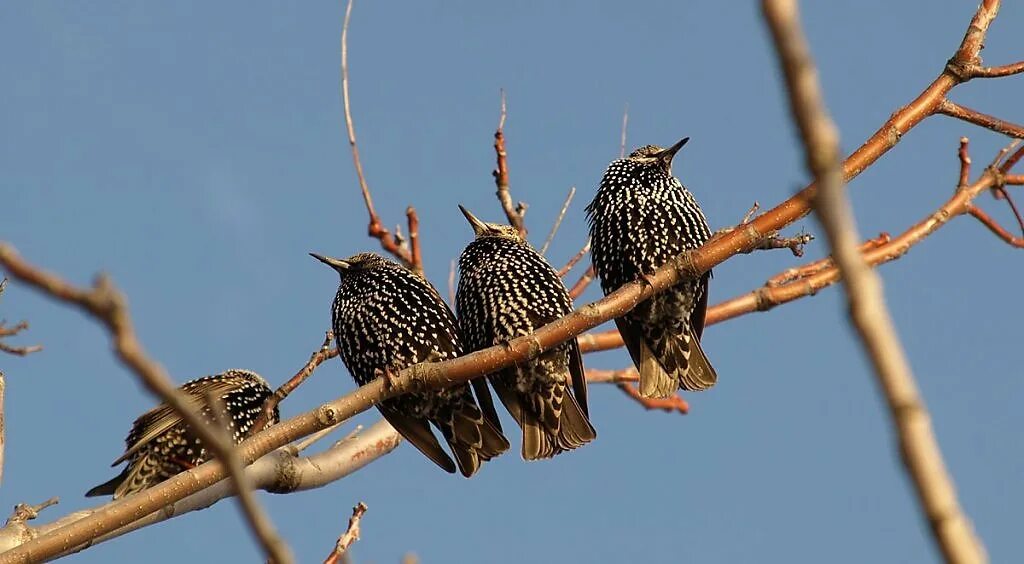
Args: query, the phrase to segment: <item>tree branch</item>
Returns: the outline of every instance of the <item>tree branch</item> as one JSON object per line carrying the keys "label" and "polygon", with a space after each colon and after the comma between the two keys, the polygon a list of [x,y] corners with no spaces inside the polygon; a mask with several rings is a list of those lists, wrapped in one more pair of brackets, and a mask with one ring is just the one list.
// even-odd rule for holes
{"label": "tree branch", "polygon": [[1024,138],[1024,127],[966,107],[957,104],[947,99],[943,98],[938,107],[937,112],[966,122],[974,124],[1011,137],[1020,138]]}
{"label": "tree branch", "polygon": [[805,148],[808,168],[820,187],[814,201],[815,209],[828,238],[847,293],[851,318],[874,368],[895,424],[904,461],[935,539],[947,562],[974,563],[987,561],[984,549],[958,504],[953,483],[948,474],[930,424],[926,407],[917,390],[913,375],[886,307],[880,278],[871,269],[857,248],[859,239],[850,206],[843,193],[843,183],[838,154],[838,135],[821,98],[814,64],[800,27],[795,0],[764,0],[762,4],[786,80],[791,110]]}
{"label": "tree branch", "polygon": [[[106,275],[98,276],[93,288],[88,290],[78,288],[25,262],[10,245],[0,243],[0,261],[12,276],[39,289],[54,298],[82,309],[104,325],[111,335],[115,352],[120,359],[138,378],[148,390],[175,410],[196,433],[208,449],[227,464],[231,480],[241,492],[245,484],[241,475],[242,466],[235,455],[233,446],[222,430],[209,425],[185,395],[174,386],[162,367],[149,357],[136,337],[124,297]],[[266,553],[278,564],[292,561],[284,544],[272,529],[265,526],[265,518],[252,511],[254,500],[243,504],[243,512]],[[131,500],[136,496],[127,496]]]}
{"label": "tree branch", "polygon": [[563,220],[569,206],[576,192],[576,187],[572,186],[569,191],[558,214],[550,232],[541,249],[540,250],[540,254],[545,255],[559,228]]}
{"label": "tree branch", "polygon": [[528,233],[523,220],[527,206],[522,201],[515,207],[511,198],[505,139],[503,130],[507,115],[506,99],[504,90],[501,90],[501,106],[499,123],[494,135],[494,147],[496,155],[496,168],[492,173],[497,188],[496,195],[510,225],[515,227],[524,239]]}
{"label": "tree branch", "polygon": [[[584,306],[569,316],[545,327],[535,334],[514,340],[512,347],[493,347],[452,361],[411,367],[394,380],[394,386],[389,390],[378,380],[346,396],[274,426],[245,441],[238,449],[243,461],[249,462],[277,447],[331,425],[367,408],[380,399],[400,394],[419,386],[449,386],[524,360],[531,355],[620,315],[640,301],[686,278],[693,278],[740,252],[753,247],[768,233],[779,230],[807,214],[815,188],[813,184],[744,226],[697,250],[684,253],[658,271],[648,284],[629,284],[602,300]],[[181,474],[138,495],[111,503],[97,512],[0,555],[0,564],[52,557],[67,543],[77,545],[103,534],[211,485],[225,476],[221,463],[215,460]],[[939,101],[956,85],[964,80],[947,67],[916,99],[898,111],[844,162],[844,177],[854,178],[895,145],[902,135],[934,112]],[[953,61],[976,61],[977,54],[998,2],[986,0],[979,9]]]}
{"label": "tree branch", "polygon": [[362,516],[364,515],[368,508],[365,503],[359,502],[353,509],[346,531],[339,537],[334,548],[325,561],[324,559],[324,564],[337,564],[340,560],[342,556],[354,542],[360,539],[360,525]]}
{"label": "tree branch", "polygon": [[411,251],[403,247],[383,224],[375,210],[369,188],[362,168],[350,106],[347,39],[353,0],[349,0],[346,8],[341,39],[341,66],[343,106],[347,133],[355,168],[365,206],[369,215],[368,235],[379,240],[382,248],[396,258],[406,266],[412,269],[417,269],[417,264]]}

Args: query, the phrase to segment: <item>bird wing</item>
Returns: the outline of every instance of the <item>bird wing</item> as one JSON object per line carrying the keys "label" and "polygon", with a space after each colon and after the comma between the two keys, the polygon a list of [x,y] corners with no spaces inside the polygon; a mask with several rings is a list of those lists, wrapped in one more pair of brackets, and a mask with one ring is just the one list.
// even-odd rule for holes
{"label": "bird wing", "polygon": [[698,340],[702,338],[703,330],[705,326],[708,301],[708,297],[709,282],[711,275],[710,271],[702,276],[698,285],[698,291],[700,294],[700,298],[696,304],[690,318],[690,324],[692,329]]}
{"label": "bird wing", "polygon": [[454,462],[442,448],[426,419],[413,417],[405,414],[394,406],[384,402],[378,406],[385,419],[407,440],[420,451],[448,473],[455,473],[457,468]]}
{"label": "bird wing", "polygon": [[[111,464],[114,466],[128,459],[144,447],[151,441],[176,425],[182,422],[182,418],[179,413],[168,405],[164,403],[152,409],[136,419],[131,432],[126,440],[126,451]],[[204,378],[191,383],[180,389],[186,394],[186,401],[192,409],[204,409],[208,406],[207,395],[211,393],[219,397],[233,389],[233,382],[218,378]]]}
{"label": "bird wing", "polygon": [[585,416],[589,418],[588,396],[587,385],[584,366],[582,361],[582,357],[576,337],[567,342],[569,355],[569,369],[572,381],[573,394],[580,408]]}

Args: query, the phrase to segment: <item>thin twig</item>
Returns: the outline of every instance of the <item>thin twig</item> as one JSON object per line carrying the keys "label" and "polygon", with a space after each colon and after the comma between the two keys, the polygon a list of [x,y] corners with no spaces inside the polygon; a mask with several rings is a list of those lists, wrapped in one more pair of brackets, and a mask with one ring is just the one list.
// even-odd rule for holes
{"label": "thin twig", "polygon": [[419,219],[416,211],[413,206],[408,206],[406,211],[409,234],[409,244],[411,255],[412,269],[419,274],[424,275],[421,247],[419,232]]}
{"label": "thin twig", "polygon": [[494,135],[494,147],[496,155],[496,168],[492,173],[496,186],[496,195],[502,208],[505,213],[510,225],[516,227],[522,237],[526,238],[527,232],[524,222],[524,217],[526,206],[522,201],[515,207],[511,198],[507,158],[507,153],[505,145],[504,127],[507,115],[507,110],[505,92],[501,89],[501,106],[499,123]]}
{"label": "thin twig", "polygon": [[353,509],[346,531],[339,537],[333,550],[325,560],[323,564],[336,564],[354,542],[360,539],[360,527],[361,519],[367,509],[367,505],[360,501]]}
{"label": "thin twig", "polygon": [[0,369],[0,482],[2,482],[3,472],[5,459],[6,431],[6,423],[5,396],[6,382],[4,372]]}
{"label": "thin twig", "polygon": [[985,550],[959,506],[952,480],[949,476],[931,426],[926,406],[919,393],[897,333],[885,305],[881,282],[858,250],[858,237],[852,211],[844,194],[837,133],[821,98],[814,64],[801,29],[795,0],[763,0],[763,7],[786,80],[791,110],[805,148],[808,168],[820,187],[813,204],[828,238],[847,293],[851,319],[859,334],[889,406],[901,447],[902,457],[916,490],[926,519],[947,562],[956,563],[977,563],[987,561]]}
{"label": "thin twig", "polygon": [[[43,349],[42,345],[20,346],[22,347],[11,346],[0,340],[0,351],[19,356],[25,356]],[[10,336],[14,336],[23,331],[28,329],[29,325],[27,321],[23,320],[11,327],[6,327],[5,322],[0,320],[0,339]],[[9,280],[5,276],[0,282],[0,297],[5,292]],[[0,464],[0,475],[2,475],[2,464]]]}
{"label": "thin twig", "polygon": [[561,277],[565,277],[575,266],[578,263],[589,253],[591,245],[590,239],[588,238],[586,243],[577,254],[572,257],[557,273]]}
{"label": "thin twig", "polygon": [[554,238],[562,222],[576,191],[576,187],[572,186],[569,191],[557,217],[547,238],[540,251],[542,255],[546,254],[547,250]]}
{"label": "thin twig", "polygon": [[594,267],[591,265],[569,291],[569,294],[572,299],[577,299],[586,289],[594,279],[595,275]]}
{"label": "thin twig", "polygon": [[453,307],[456,302],[456,260],[450,260],[450,268],[447,282],[449,302]]}
{"label": "thin twig", "polygon": [[309,378],[320,365],[327,360],[339,355],[338,349],[331,346],[334,339],[333,331],[326,331],[324,341],[317,350],[313,352],[305,365],[297,371],[295,375],[277,389],[274,394],[265,401],[262,415],[253,423],[252,428],[261,429],[272,419],[274,410],[298,387]]}
{"label": "thin twig", "polygon": [[29,520],[36,519],[41,511],[47,508],[59,504],[59,498],[55,496],[39,504],[34,505],[30,505],[23,503],[18,503],[15,507],[11,515],[5,523],[5,527],[15,523],[23,523]]}
{"label": "thin twig", "polygon": [[626,153],[627,131],[629,111],[629,105],[627,101],[624,110],[621,128],[620,149],[620,153],[619,157],[620,159],[624,158]]}
{"label": "thin twig", "polygon": [[966,107],[957,104],[949,100],[944,98],[940,103],[937,109],[939,113],[986,128],[1011,137],[1020,138],[1024,138],[1024,127]]}
{"label": "thin twig", "polygon": [[411,252],[400,244],[384,226],[374,207],[371,195],[360,160],[355,131],[350,106],[347,39],[353,0],[349,0],[346,8],[341,38],[341,66],[343,107],[347,133],[356,172],[361,191],[369,217],[368,230],[368,235],[379,240],[382,248],[397,258],[407,266],[415,269],[415,263]]}
{"label": "thin twig", "polygon": [[646,398],[641,396],[635,385],[630,383],[619,383],[615,385],[623,392],[638,403],[647,410],[659,410],[671,413],[687,414],[689,410],[688,404],[678,393],[667,398]]}

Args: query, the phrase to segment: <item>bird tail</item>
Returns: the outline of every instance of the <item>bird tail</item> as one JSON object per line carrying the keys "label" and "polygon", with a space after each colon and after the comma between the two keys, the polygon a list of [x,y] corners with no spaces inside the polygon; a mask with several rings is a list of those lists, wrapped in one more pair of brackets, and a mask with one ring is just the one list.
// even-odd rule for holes
{"label": "bird tail", "polygon": [[685,324],[681,334],[664,334],[641,340],[639,359],[639,390],[642,397],[655,398],[666,398],[674,394],[678,387],[686,391],[702,391],[711,387],[717,382],[717,375],[711,366],[700,346],[699,340],[693,333],[689,324]]}
{"label": "bird tail", "polygon": [[500,374],[492,378],[492,383],[501,400],[523,431],[522,456],[527,461],[546,459],[566,451],[580,447],[596,437],[596,433],[573,396],[567,391],[564,383],[552,385],[530,394],[522,394],[515,389],[516,375],[513,368],[511,373]]}
{"label": "bird tail", "polygon": [[460,472],[466,477],[470,477],[476,473],[483,462],[490,460],[509,449],[510,445],[499,429],[486,418],[476,404],[470,401],[461,401],[454,409],[449,425],[438,425],[453,452]]}
{"label": "bird tail", "polygon": [[86,497],[106,495],[112,495],[115,500],[150,487],[166,479],[169,474],[158,458],[152,456],[148,453],[143,453],[134,460],[116,477],[91,489],[86,493]]}
{"label": "bird tail", "polygon": [[94,497],[114,494],[118,487],[124,482],[128,475],[130,467],[126,467],[121,473],[108,481],[94,487],[87,492],[86,491],[85,497]]}

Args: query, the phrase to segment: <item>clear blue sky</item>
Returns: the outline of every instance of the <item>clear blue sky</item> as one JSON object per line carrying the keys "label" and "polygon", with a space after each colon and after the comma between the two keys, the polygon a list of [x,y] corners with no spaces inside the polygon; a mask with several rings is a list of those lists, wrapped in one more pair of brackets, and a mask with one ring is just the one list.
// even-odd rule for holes
{"label": "clear blue sky", "polygon": [[[373,249],[344,133],[339,88],[340,3],[24,3],[8,4],[0,25],[0,64],[6,78],[0,111],[0,234],[30,259],[83,284],[105,269],[128,294],[141,340],[179,382],[232,367],[254,368],[276,384],[295,372],[321,340],[338,279],[305,253],[347,254]],[[851,332],[837,289],[810,299],[708,329],[704,347],[721,377],[715,390],[690,397],[690,416],[644,412],[611,387],[594,386],[591,396],[598,441],[552,462],[527,464],[511,454],[489,464],[472,481],[443,474],[408,445],[352,477],[322,489],[290,496],[259,495],[302,562],[323,558],[358,500],[370,505],[354,560],[387,564],[414,550],[424,562],[801,562],[928,561],[936,556],[898,458],[887,414]],[[514,196],[531,204],[527,219],[535,241],[542,241],[570,185],[580,190],[549,256],[562,264],[586,237],[582,211],[608,162],[618,154],[622,106],[630,104],[630,146],[692,138],[675,166],[717,228],[737,222],[754,200],[772,206],[807,181],[756,2],[455,2],[436,5],[361,1],[355,6],[350,42],[353,107],[366,171],[384,221],[398,223],[408,203],[420,210],[427,275],[443,289],[449,266],[471,234],[455,205],[461,203],[491,221],[499,217],[491,175],[499,87],[508,90],[508,146]],[[1024,558],[1021,430],[1024,426],[1019,352],[1021,257],[970,219],[960,218],[883,272],[888,298],[964,506],[997,563]],[[31,320],[32,329],[16,343],[42,343],[47,350],[24,359],[0,356],[6,374],[8,442],[0,508],[61,496],[46,518],[89,505],[81,493],[109,477],[131,421],[153,402],[111,356],[104,331],[85,317],[14,284],[0,303],[3,318]],[[804,19],[846,152],[851,150],[938,73],[961,39],[976,2],[804,2]],[[939,116],[914,129],[891,154],[850,186],[863,234],[900,231],[944,202],[955,186],[957,138],[970,135],[975,162],[988,162],[1003,138]],[[76,561],[253,561],[259,557],[230,501],[85,551]],[[729,298],[802,261],[776,251],[735,258],[715,271],[711,301]],[[955,90],[954,100],[1003,117],[1021,121],[1022,78],[975,82]],[[289,417],[354,388],[340,361],[331,361],[282,408]],[[1024,58],[1018,38],[1024,7],[1007,1],[987,40],[986,63],[1001,64]],[[623,368],[629,359],[620,351],[586,357],[592,367]],[[1004,220],[1002,205],[981,199]],[[817,241],[807,258],[822,255]]]}

